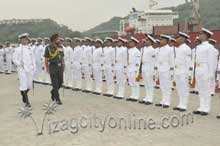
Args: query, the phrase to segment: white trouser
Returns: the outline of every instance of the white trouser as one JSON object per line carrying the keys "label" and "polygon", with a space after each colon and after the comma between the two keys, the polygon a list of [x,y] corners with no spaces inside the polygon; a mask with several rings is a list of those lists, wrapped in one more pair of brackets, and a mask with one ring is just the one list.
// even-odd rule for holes
{"label": "white trouser", "polygon": [[64,75],[64,85],[69,86],[71,87],[72,85],[72,73],[71,64],[67,63],[69,64],[65,64]]}
{"label": "white trouser", "polygon": [[93,73],[95,81],[96,86],[95,91],[95,92],[102,93],[102,82],[103,84],[102,77],[102,69],[97,67],[98,68],[94,67],[96,68],[93,68]]}
{"label": "white trouser", "polygon": [[165,71],[167,72],[159,72],[160,87],[162,92],[163,99],[161,100],[160,104],[165,105],[166,105],[170,106],[171,102],[171,82],[172,82],[171,80],[170,71]]}
{"label": "white trouser", "polygon": [[87,65],[86,65],[84,66],[83,67],[83,72],[86,82],[86,90],[91,91],[92,91],[92,81],[91,74],[92,74],[91,71],[92,73],[91,66]]}
{"label": "white trouser", "polygon": [[73,83],[75,83],[75,87],[81,89],[82,87],[82,72],[81,65],[79,64],[74,64],[72,71],[73,75]]}
{"label": "white trouser", "polygon": [[39,63],[36,63],[36,71],[34,76],[34,80],[42,82],[42,79],[41,79],[43,68],[42,70],[43,65]]}
{"label": "white trouser", "polygon": [[189,94],[189,90],[188,75],[186,74],[178,74],[180,75],[175,75],[176,87],[179,98],[179,105],[176,107],[183,109],[187,109],[188,100]]}
{"label": "white trouser", "polygon": [[24,91],[28,89],[32,89],[33,87],[33,81],[34,73],[32,72],[27,72],[22,68],[19,67],[18,70],[18,75],[19,79],[20,87],[19,86],[20,91]]}
{"label": "white trouser", "polygon": [[154,92],[154,81],[153,77],[154,75],[147,72],[143,72],[142,75],[144,82],[145,90],[145,94],[146,94],[144,99],[143,100],[143,101],[148,102],[153,102]]}
{"label": "white trouser", "polygon": [[211,78],[210,81],[210,95],[213,94],[215,94],[216,83],[215,78]]}
{"label": "white trouser", "polygon": [[118,97],[124,97],[125,88],[126,84],[126,75],[124,69],[125,68],[123,68],[115,70],[117,83],[118,87],[118,93],[115,95]]}
{"label": "white trouser", "polygon": [[8,72],[9,73],[13,72],[12,71],[12,58],[11,57],[7,57],[6,60],[6,69]]}
{"label": "white trouser", "polygon": [[109,94],[113,95],[114,93],[114,77],[113,68],[111,67],[106,67],[104,71],[106,81],[107,85],[107,94]]}
{"label": "white trouser", "polygon": [[139,81],[138,83],[136,79],[137,75],[137,72],[135,71],[131,71],[133,72],[128,72],[128,77],[129,85],[131,88],[131,96],[128,98],[135,99],[139,99],[139,93],[140,95],[139,86]]}
{"label": "white trouser", "polygon": [[4,72],[4,60],[2,56],[0,56],[0,72]]}
{"label": "white trouser", "polygon": [[209,113],[211,109],[211,103],[210,88],[210,79],[207,78],[207,74],[198,74],[196,75],[197,79],[196,77],[196,82],[199,93],[200,105],[198,109],[198,111],[204,112],[208,112]]}

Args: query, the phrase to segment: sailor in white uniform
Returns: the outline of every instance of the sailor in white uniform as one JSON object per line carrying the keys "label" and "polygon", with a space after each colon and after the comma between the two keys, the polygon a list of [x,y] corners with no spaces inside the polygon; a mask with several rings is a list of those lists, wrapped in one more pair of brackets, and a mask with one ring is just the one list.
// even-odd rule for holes
{"label": "sailor in white uniform", "polygon": [[113,47],[112,48],[114,41],[114,39],[109,37],[108,37],[106,38],[105,39],[105,45],[107,45],[103,48],[104,52],[104,74],[107,86],[107,92],[104,94],[102,95],[105,96],[110,97],[114,95],[114,73],[115,57],[115,49],[117,48]]}
{"label": "sailor in white uniform", "polygon": [[74,38],[74,44],[75,46],[73,51],[72,62],[73,64],[72,65],[73,81],[73,87],[74,85],[73,89],[74,91],[78,91],[82,90],[82,67],[83,63],[82,65],[83,59],[83,48],[81,44],[81,39],[79,38]]}
{"label": "sailor in white uniform", "polygon": [[191,37],[188,34],[181,32],[180,31],[176,40],[176,45],[177,47],[175,49],[174,63],[175,67],[174,67],[176,87],[179,98],[179,103],[177,107],[173,108],[173,110],[177,110],[181,112],[185,112],[187,109],[189,93],[189,85],[188,80],[191,63],[191,48],[186,44],[188,39]]}
{"label": "sailor in white uniform", "polygon": [[103,46],[102,48],[103,42],[101,39],[97,39],[96,41],[96,45],[95,49],[93,53],[93,58],[92,56],[93,62],[92,66],[93,68],[93,74],[95,82],[95,89],[93,93],[93,94],[100,95],[102,94],[102,90],[104,90],[102,88],[103,86],[102,73],[104,61],[103,57],[104,55]]}
{"label": "sailor in white uniform", "polygon": [[200,41],[202,42],[201,45],[197,46],[196,53],[196,82],[198,89],[199,93],[199,97],[200,101],[199,107],[196,111],[192,112],[195,114],[199,114],[203,116],[204,116],[208,115],[211,109],[211,105],[210,86],[210,80],[215,77],[214,76],[213,71],[216,67],[214,61],[213,63],[213,58],[215,58],[215,55],[212,50],[213,48],[214,47],[210,44],[209,44],[208,40],[213,34],[214,33],[210,31],[204,28],[203,28],[199,36]]}
{"label": "sailor in white uniform", "polygon": [[211,82],[210,85],[210,95],[213,96],[215,95],[216,83],[216,76],[218,65],[219,51],[215,48],[217,43],[217,41],[213,39],[209,39],[209,43],[213,46],[212,52],[213,51],[215,57],[211,59],[213,59],[213,62],[215,67],[213,71],[214,77],[213,75],[214,79],[213,77],[210,82]]}
{"label": "sailor in white uniform", "polygon": [[147,45],[142,48],[142,75],[144,82],[145,92],[145,96],[142,102],[141,100],[139,103],[147,105],[151,105],[153,103],[154,91],[154,78],[155,60],[155,49],[153,48],[153,44],[157,42],[155,40],[152,36],[148,35],[147,37],[146,44]]}
{"label": "sailor in white uniform", "polygon": [[139,73],[141,61],[141,53],[136,47],[139,42],[139,40],[137,38],[133,37],[132,36],[129,42],[128,60],[128,68],[127,73],[128,77],[129,85],[131,89],[131,93],[130,97],[125,100],[130,101],[138,101],[140,97],[140,89],[139,82],[137,80]]}
{"label": "sailor in white uniform", "polygon": [[43,46],[43,42],[42,38],[38,38],[37,41],[36,50],[33,52],[35,53],[36,65],[35,81],[42,83],[43,83],[43,79],[42,75],[43,77],[44,65],[44,56],[45,48]]}
{"label": "sailor in white uniform", "polygon": [[33,86],[33,81],[34,73],[36,69],[35,61],[35,57],[33,51],[29,45],[28,46],[29,41],[28,36],[30,36],[26,33],[19,36],[20,42],[21,43],[19,47],[15,49],[15,51],[13,55],[13,61],[17,67],[18,74],[20,85],[19,89],[21,93],[25,106],[30,107],[31,107],[29,100],[28,95],[29,90],[31,90]]}
{"label": "sailor in white uniform", "polygon": [[71,66],[72,68],[73,61],[72,63],[73,59],[72,58],[73,54],[73,50],[71,46],[72,40],[72,39],[68,37],[66,38],[65,39],[64,46],[65,44],[64,51],[64,60],[65,64],[64,73],[64,86],[67,88],[72,88],[72,84],[73,76]]}
{"label": "sailor in white uniform", "polygon": [[92,75],[92,66],[93,50],[93,46],[92,48],[91,43],[92,39],[88,37],[85,37],[84,39],[84,43],[82,47],[83,47],[83,56],[82,69],[86,83],[85,91],[84,89],[82,92],[89,93],[93,91],[92,88],[92,84],[93,82],[91,77]]}
{"label": "sailor in white uniform", "polygon": [[6,66],[5,70],[7,70],[6,74],[11,74],[12,72],[12,60],[13,50],[9,42],[6,42],[5,52],[6,58]]}
{"label": "sailor in white uniform", "polygon": [[170,36],[166,35],[160,35],[160,49],[157,58],[157,65],[159,76],[160,83],[160,87],[161,89],[163,98],[162,99],[160,103],[155,105],[157,106],[165,108],[169,108],[171,103],[171,73],[173,69],[174,61],[173,48],[172,48],[168,45],[169,39],[170,41]]}
{"label": "sailor in white uniform", "polygon": [[4,53],[5,55],[4,51],[3,46],[4,45],[0,44],[0,73],[4,73],[5,72],[4,68],[5,70],[4,63]]}
{"label": "sailor in white uniform", "polygon": [[125,97],[125,89],[127,81],[127,74],[128,58],[128,48],[126,46],[127,40],[120,37],[119,36],[116,50],[116,62],[115,67],[116,79],[118,87],[118,91],[114,98],[119,99],[124,99]]}

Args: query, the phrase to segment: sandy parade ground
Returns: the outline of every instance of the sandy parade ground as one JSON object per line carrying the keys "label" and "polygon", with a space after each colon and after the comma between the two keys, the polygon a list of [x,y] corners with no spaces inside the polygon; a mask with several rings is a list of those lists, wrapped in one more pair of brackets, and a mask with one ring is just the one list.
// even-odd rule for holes
{"label": "sandy parade ground", "polygon": [[[199,100],[196,95],[190,95],[188,112],[184,113],[180,113],[172,110],[173,107],[177,105],[178,99],[175,91],[173,91],[172,98],[172,108],[166,109],[158,108],[153,105],[148,106],[123,100],[119,100],[108,97],[73,91],[68,89],[60,89],[61,98],[64,105],[56,107],[50,103],[50,86],[35,84],[34,96],[32,91],[29,93],[32,106],[32,111],[20,108],[23,106],[18,88],[18,80],[16,74],[10,75],[6,75],[0,74],[0,146],[220,146],[220,120],[216,119],[216,115],[220,114],[220,104],[219,93],[212,99],[212,112],[208,117],[194,116],[190,113],[198,107]],[[161,98],[161,94],[160,90],[156,90],[155,103],[159,102]],[[141,97],[144,97],[144,89],[142,86],[141,91]],[[18,114],[19,110],[24,115],[23,117]],[[54,114],[45,114],[45,108],[48,112]],[[127,88],[127,95],[129,95],[129,88]],[[43,105],[50,106],[43,108]],[[43,130],[42,131],[42,122],[43,123]]]}

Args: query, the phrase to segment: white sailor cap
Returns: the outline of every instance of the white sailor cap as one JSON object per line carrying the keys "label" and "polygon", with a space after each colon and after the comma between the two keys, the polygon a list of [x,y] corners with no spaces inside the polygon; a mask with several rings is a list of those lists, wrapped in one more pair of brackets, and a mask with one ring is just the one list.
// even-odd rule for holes
{"label": "white sailor cap", "polygon": [[65,41],[71,41],[72,43],[72,39],[68,37],[67,38],[66,36]]}
{"label": "white sailor cap", "polygon": [[73,40],[81,42],[81,39],[77,37],[73,38]]}
{"label": "white sailor cap", "polygon": [[176,39],[172,37],[170,37],[170,41],[176,42]]}
{"label": "white sailor cap", "polygon": [[44,39],[40,38],[38,38],[36,39],[42,41]]}
{"label": "white sailor cap", "polygon": [[205,28],[202,28],[202,32],[203,32],[208,35],[209,35],[209,37],[213,35],[213,34],[214,33],[209,30]]}
{"label": "white sailor cap", "polygon": [[191,40],[189,39],[186,40],[188,41],[186,42],[191,43]]}
{"label": "white sailor cap", "polygon": [[107,42],[105,41],[109,41],[114,42],[114,39],[110,37],[106,37],[104,41]]}
{"label": "white sailor cap", "polygon": [[199,37],[196,37],[195,39],[195,43],[197,41],[200,41]]}
{"label": "white sailor cap", "polygon": [[130,40],[136,42],[134,43],[139,43],[139,40],[136,38],[132,36],[130,39]]}
{"label": "white sailor cap", "polygon": [[62,41],[64,41],[64,39],[62,38],[58,38]]}
{"label": "white sailor cap", "polygon": [[115,43],[119,41],[118,39],[113,39],[114,44]]}
{"label": "white sailor cap", "polygon": [[164,34],[160,35],[160,38],[168,40],[170,40],[172,38],[168,35],[162,35]]}
{"label": "white sailor cap", "polygon": [[47,37],[44,37],[44,40],[51,40]]}
{"label": "white sailor cap", "polygon": [[118,40],[124,43],[129,42],[127,40],[122,38],[123,37],[119,37]]}
{"label": "white sailor cap", "polygon": [[18,36],[19,39],[25,38],[30,36],[29,35],[28,33],[24,33]]}
{"label": "white sailor cap", "polygon": [[155,39],[155,43],[160,43],[160,40],[159,39]]}
{"label": "white sailor cap", "polygon": [[36,41],[38,39],[34,38],[29,39],[32,41]]}
{"label": "white sailor cap", "polygon": [[100,42],[102,45],[104,43],[103,40],[99,39],[96,39],[96,42]]}
{"label": "white sailor cap", "polygon": [[216,43],[217,43],[217,41],[213,39],[209,39],[209,42]]}
{"label": "white sailor cap", "polygon": [[155,42],[155,40],[151,35],[147,35],[147,38],[153,42]]}
{"label": "white sailor cap", "polygon": [[90,37],[85,37],[84,40],[87,41],[92,41],[94,39],[88,38]]}
{"label": "white sailor cap", "polygon": [[187,39],[191,38],[190,37],[189,35],[183,32],[179,32],[178,35],[183,37]]}

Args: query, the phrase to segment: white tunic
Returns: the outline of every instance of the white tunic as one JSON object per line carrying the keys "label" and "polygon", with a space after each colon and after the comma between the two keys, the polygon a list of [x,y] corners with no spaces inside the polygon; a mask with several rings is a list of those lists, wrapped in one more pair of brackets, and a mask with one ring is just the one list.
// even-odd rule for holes
{"label": "white tunic", "polygon": [[130,51],[128,51],[129,57],[128,55],[129,59],[128,72],[138,72],[140,67],[141,59],[141,52],[135,47],[128,50]]}
{"label": "white tunic", "polygon": [[150,74],[154,74],[155,63],[156,59],[155,61],[156,58],[155,49],[151,46],[147,47],[144,47],[142,50],[142,55],[143,53],[142,60],[142,72],[144,72]]}
{"label": "white tunic", "polygon": [[175,74],[187,74],[188,76],[189,72],[189,69],[191,65],[191,49],[188,45],[184,44],[181,45],[175,49],[175,54],[176,52],[175,59]]}
{"label": "white tunic", "polygon": [[116,59],[115,70],[120,70],[124,68],[125,67],[127,67],[128,63],[128,49],[127,48],[122,46],[123,47],[117,47],[116,50]]}

